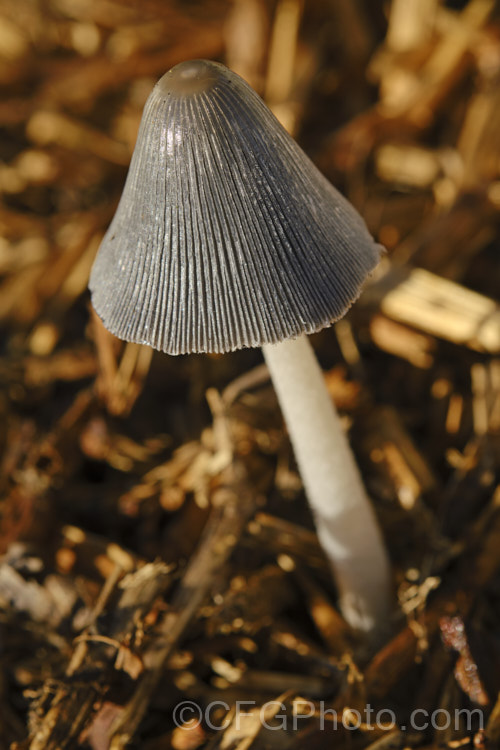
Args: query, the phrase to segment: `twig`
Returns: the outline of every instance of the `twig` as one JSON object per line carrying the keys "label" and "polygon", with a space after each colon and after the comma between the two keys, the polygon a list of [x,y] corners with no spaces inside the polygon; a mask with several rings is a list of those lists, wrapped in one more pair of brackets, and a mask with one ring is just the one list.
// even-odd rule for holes
{"label": "twig", "polygon": [[110,750],[118,750],[125,747],[134,735],[145,713],[164,670],[167,660],[178,644],[229,557],[255,508],[255,500],[249,492],[241,488],[238,492],[234,490],[223,491],[225,496],[223,501],[213,509],[197,551],[193,556],[174,598],[169,612],[163,621],[159,635],[152,646],[145,652],[143,659],[146,670],[132,698],[112,729]]}

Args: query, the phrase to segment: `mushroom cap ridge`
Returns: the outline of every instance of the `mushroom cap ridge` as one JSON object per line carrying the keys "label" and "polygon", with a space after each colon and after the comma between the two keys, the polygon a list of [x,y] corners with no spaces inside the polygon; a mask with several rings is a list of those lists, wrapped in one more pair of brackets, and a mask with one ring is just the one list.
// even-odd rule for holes
{"label": "mushroom cap ridge", "polygon": [[359,295],[363,282],[379,261],[381,248],[372,238],[359,214],[337,190],[326,180],[248,84],[221,64],[197,59],[177,65],[159,80],[147,101],[124,190],[114,218],[102,242],[91,273],[90,286],[93,306],[107,328],[120,339],[146,344],[171,354],[194,352],[224,352],[271,343],[319,330],[341,317]]}

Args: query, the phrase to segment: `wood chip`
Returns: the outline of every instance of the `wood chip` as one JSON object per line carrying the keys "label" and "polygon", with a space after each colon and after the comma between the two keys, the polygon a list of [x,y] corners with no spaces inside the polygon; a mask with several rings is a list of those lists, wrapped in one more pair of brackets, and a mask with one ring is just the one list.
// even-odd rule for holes
{"label": "wood chip", "polygon": [[493,300],[433,274],[423,269],[413,269],[407,278],[394,286],[383,298],[381,304],[382,312],[389,317],[441,338],[482,351],[495,353],[500,351],[500,308]]}

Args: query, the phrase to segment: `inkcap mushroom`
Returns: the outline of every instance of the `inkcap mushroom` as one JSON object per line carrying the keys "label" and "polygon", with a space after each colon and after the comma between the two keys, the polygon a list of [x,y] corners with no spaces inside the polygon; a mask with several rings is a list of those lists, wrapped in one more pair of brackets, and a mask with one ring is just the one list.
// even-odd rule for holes
{"label": "inkcap mushroom", "polygon": [[120,204],[100,247],[90,278],[93,306],[107,328],[121,339],[148,345],[173,355],[192,352],[228,352],[244,347],[262,347],[285,418],[303,482],[315,519],[318,537],[333,568],[342,613],[353,628],[370,635],[386,628],[389,609],[389,564],[374,513],[307,336],[341,318],[360,293],[363,282],[379,261],[380,250],[355,209],[322,175],[252,89],[241,78],[216,62],[196,60],[179,63],[159,80],[146,103],[132,160]]}

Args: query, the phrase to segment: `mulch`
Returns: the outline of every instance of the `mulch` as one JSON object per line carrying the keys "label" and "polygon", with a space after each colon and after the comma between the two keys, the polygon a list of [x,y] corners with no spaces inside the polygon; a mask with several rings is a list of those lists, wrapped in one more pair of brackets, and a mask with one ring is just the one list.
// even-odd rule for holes
{"label": "mulch", "polygon": [[[500,314],[499,306],[500,106],[500,6],[493,0],[443,1],[301,0],[167,0],[3,0],[0,10],[0,333],[0,749],[119,748],[323,748],[471,748],[491,750],[500,746]],[[94,256],[119,199],[145,101],[155,81],[173,64],[192,57],[223,61],[251,83],[331,181],[353,202],[387,253],[358,303],[342,321],[312,337],[330,392],[342,417],[391,555],[395,606],[385,641],[371,654],[340,616],[329,568],[320,548],[276,398],[259,351],[172,357],[112,338],[91,310],[87,281]]]}

